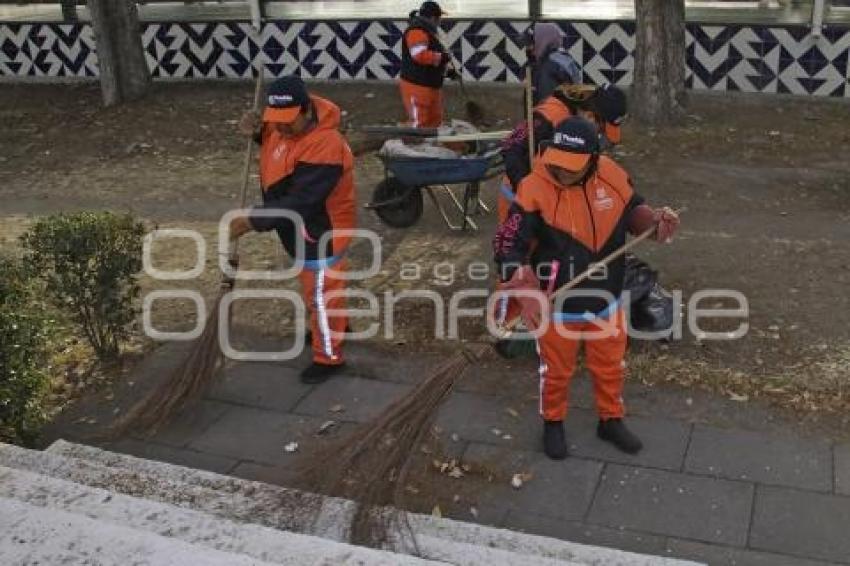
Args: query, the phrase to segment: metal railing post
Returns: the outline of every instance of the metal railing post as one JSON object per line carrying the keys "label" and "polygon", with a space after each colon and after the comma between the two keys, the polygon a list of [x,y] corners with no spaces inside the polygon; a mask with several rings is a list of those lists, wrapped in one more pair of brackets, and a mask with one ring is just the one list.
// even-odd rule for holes
{"label": "metal railing post", "polygon": [[820,38],[822,36],[825,5],[825,0],[814,0],[812,10],[812,22],[811,26],[812,30],[811,35],[816,38]]}

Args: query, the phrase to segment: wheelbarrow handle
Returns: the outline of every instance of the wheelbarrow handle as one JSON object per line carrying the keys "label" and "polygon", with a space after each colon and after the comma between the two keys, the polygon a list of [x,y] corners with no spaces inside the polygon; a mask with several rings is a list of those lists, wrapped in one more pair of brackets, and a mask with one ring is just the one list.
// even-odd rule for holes
{"label": "wheelbarrow handle", "polygon": [[440,133],[440,128],[417,128],[406,126],[374,125],[366,125],[352,128],[352,131],[369,134],[382,135],[405,136],[430,137],[438,136]]}

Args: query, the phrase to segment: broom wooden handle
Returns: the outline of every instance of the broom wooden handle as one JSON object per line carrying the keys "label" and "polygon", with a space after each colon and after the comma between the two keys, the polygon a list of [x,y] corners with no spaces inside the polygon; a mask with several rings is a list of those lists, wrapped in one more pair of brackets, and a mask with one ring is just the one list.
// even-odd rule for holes
{"label": "broom wooden handle", "polygon": [[[658,225],[655,224],[614,251],[601,260],[592,264],[589,268],[560,287],[551,295],[550,302],[554,303],[570,290],[574,288],[605,267],[618,258],[624,255],[631,250],[650,237],[656,232]],[[522,318],[518,316],[506,324],[503,329],[506,331],[511,331],[518,325]],[[677,215],[684,211],[686,208],[681,208],[674,211]]]}
{"label": "broom wooden handle", "polygon": [[[243,168],[240,202],[240,207],[244,208],[247,202],[247,192],[255,142],[250,138],[246,146]],[[259,112],[263,86],[263,71],[261,67],[257,72],[257,77],[255,82],[255,86],[253,102],[253,112]]]}
{"label": "broom wooden handle", "polygon": [[[255,142],[253,138],[248,140],[244,156],[240,197],[240,208],[244,209],[247,203],[247,196],[254,151]],[[253,111],[258,114],[263,90],[263,69],[261,65],[257,71],[257,75],[255,85],[253,103]],[[231,265],[235,266],[238,262],[238,254],[239,240],[237,239],[232,245],[232,250],[230,256]],[[229,279],[225,276],[224,283],[230,283]]]}
{"label": "broom wooden handle", "polygon": [[524,81],[525,85],[526,101],[526,115],[528,139],[529,161],[530,166],[533,166],[535,151],[533,117],[532,77],[532,69],[530,63],[527,67]]}
{"label": "broom wooden handle", "polygon": [[560,287],[551,296],[551,301],[554,302],[571,290],[579,285],[606,267],[612,262],[625,254],[645,240],[652,236],[657,231],[657,224],[653,226],[632,239],[622,246],[601,260],[592,264],[589,268]]}

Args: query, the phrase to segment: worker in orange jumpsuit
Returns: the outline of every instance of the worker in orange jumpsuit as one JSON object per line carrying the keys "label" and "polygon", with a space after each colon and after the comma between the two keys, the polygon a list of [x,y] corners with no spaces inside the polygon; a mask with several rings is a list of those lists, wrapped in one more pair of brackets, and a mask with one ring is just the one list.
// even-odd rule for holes
{"label": "worker in orange jumpsuit", "polygon": [[[627,100],[624,92],[619,88],[609,83],[598,87],[583,85],[564,85],[556,90],[534,108],[532,117],[534,130],[535,152],[539,151],[541,143],[551,140],[555,127],[570,116],[581,116],[594,123],[600,131],[603,150],[620,143],[621,139],[621,127],[627,115]],[[506,172],[500,192],[498,205],[500,222],[503,218],[509,207],[518,184],[531,170],[528,142],[528,126],[523,121],[505,141],[502,148]]]}
{"label": "worker in orange jumpsuit", "polygon": [[[243,118],[241,130],[253,134],[260,143],[260,178],[264,203],[248,215],[235,218],[230,225],[231,238],[237,238],[252,230],[263,231],[276,230],[286,252],[303,265],[299,278],[310,321],[313,363],[300,374],[304,383],[321,383],[344,366],[342,346],[348,317],[339,314],[347,306],[341,294],[345,287],[343,275],[347,267],[345,253],[352,234],[336,232],[355,229],[356,207],[352,152],[339,130],[341,111],[336,105],[325,99],[308,93],[302,80],[294,75],[276,80],[268,89],[266,106],[260,118],[250,114]],[[300,226],[289,218],[263,216],[258,211],[264,209],[286,209],[301,217]],[[303,250],[304,257],[299,257],[299,248]]]}
{"label": "worker in orange jumpsuit", "polygon": [[[541,308],[551,293],[624,244],[628,233],[638,234],[656,225],[656,239],[668,241],[678,226],[678,216],[668,208],[653,210],[634,192],[628,174],[609,157],[601,155],[598,130],[591,122],[579,117],[571,117],[556,127],[551,141],[544,143],[529,175],[523,179],[505,222],[501,224],[494,239],[494,252],[505,289],[531,291],[536,297],[518,298],[526,325],[543,333],[537,338],[540,361],[540,412],[544,421],[543,449],[550,458],[561,459],[568,455],[563,422],[567,413],[569,384],[575,369],[578,350],[584,342],[586,365],[593,380],[598,416],[597,435],[627,453],[637,453],[643,444],[623,423],[624,358],[627,342],[624,314],[620,301],[624,280],[625,261],[622,257],[613,261],[601,275],[586,280],[552,308],[551,320],[541,320]],[[531,241],[538,242],[532,252]]]}
{"label": "worker in orange jumpsuit", "polygon": [[[595,123],[601,133],[601,141],[604,148],[618,144],[621,140],[621,126],[627,115],[627,100],[624,92],[616,86],[608,84],[597,87],[567,84],[555,89],[553,93],[534,108],[533,115],[535,154],[542,144],[551,139],[556,126],[571,116],[581,116]],[[505,164],[505,171],[497,201],[498,219],[503,222],[515,197],[515,188],[531,170],[527,123],[522,122],[503,143],[502,152]],[[503,296],[496,304],[496,312],[492,314],[497,323],[502,324],[518,315],[518,304],[513,300]]]}
{"label": "worker in orange jumpsuit", "polygon": [[451,56],[447,53],[438,36],[439,25],[444,12],[436,2],[428,0],[422,3],[418,10],[411,12],[408,27],[403,36],[402,47],[401,77],[399,84],[402,101],[411,125],[417,128],[438,127],[442,124],[443,112],[442,88],[445,77],[457,78],[457,70],[450,66]]}

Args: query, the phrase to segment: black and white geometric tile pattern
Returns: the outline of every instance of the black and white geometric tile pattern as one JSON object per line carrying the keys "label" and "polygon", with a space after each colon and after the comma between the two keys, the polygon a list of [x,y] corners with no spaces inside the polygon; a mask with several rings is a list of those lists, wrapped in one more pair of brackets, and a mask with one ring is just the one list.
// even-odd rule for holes
{"label": "black and white geometric tile pattern", "polygon": [[0,23],[0,76],[61,77],[96,77],[98,72],[94,37],[91,27],[71,24],[24,24]]}
{"label": "black and white geometric tile pattern", "polygon": [[[400,42],[406,22],[399,20],[352,21],[266,22],[258,34],[248,23],[154,23],[145,25],[141,39],[151,71],[156,78],[246,78],[252,75],[252,65],[263,65],[268,76],[296,73],[306,78],[391,80],[397,76],[400,65]],[[687,86],[702,89],[850,97],[850,28],[830,27],[817,39],[804,26],[687,25]],[[28,24],[0,23],[0,77],[96,77],[98,72],[95,40],[89,24]],[[519,81],[526,57],[517,40],[530,23],[526,21],[452,21],[445,26],[444,41],[461,63],[467,80],[509,82]],[[635,37],[633,22],[559,22],[566,36],[567,49],[582,67],[586,82],[628,85],[633,81]]]}

